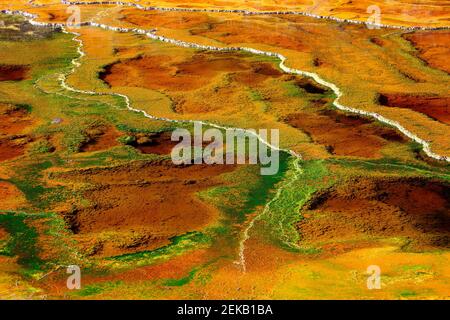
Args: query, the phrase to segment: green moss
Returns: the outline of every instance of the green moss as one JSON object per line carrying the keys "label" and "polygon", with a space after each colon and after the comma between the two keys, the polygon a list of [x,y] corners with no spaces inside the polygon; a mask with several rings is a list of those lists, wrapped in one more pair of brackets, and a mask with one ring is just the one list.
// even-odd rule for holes
{"label": "green moss", "polygon": [[34,227],[29,226],[27,222],[28,219],[37,219],[42,218],[43,215],[29,215],[25,213],[5,212],[0,214],[0,225],[10,234],[10,238],[6,245],[0,253],[9,256],[18,256],[18,263],[26,268],[34,270],[42,270],[44,262],[38,257],[39,250],[36,245],[38,234]]}
{"label": "green moss", "polygon": [[391,173],[406,176],[417,175],[425,177],[433,177],[445,180],[450,181],[450,175],[449,173],[450,165],[444,165],[441,167],[434,167],[424,164],[405,162],[397,159],[383,158],[384,159],[368,160],[333,159],[327,160],[327,163],[337,164],[341,167],[353,170],[358,169],[372,172],[377,171],[387,173]]}
{"label": "green moss", "polygon": [[73,295],[83,297],[93,296],[101,294],[107,291],[112,290],[122,285],[124,283],[121,281],[113,281],[111,282],[104,282],[96,284],[89,285],[81,288],[81,289],[77,291],[73,291]]}
{"label": "green moss", "polygon": [[43,154],[50,153],[54,151],[54,147],[53,146],[49,141],[45,140],[40,140],[30,146],[29,153],[32,154]]}
{"label": "green moss", "polygon": [[409,290],[404,290],[399,293],[399,295],[400,297],[405,298],[413,297],[417,295],[417,293],[413,291]]}
{"label": "green moss", "polygon": [[193,270],[192,270],[187,276],[179,279],[170,279],[165,281],[164,284],[164,285],[169,286],[182,286],[187,284],[192,281],[194,277],[198,270],[197,268]]}
{"label": "green moss", "polygon": [[270,235],[271,238],[284,248],[307,254],[315,254],[321,251],[315,248],[302,248],[297,245],[300,240],[300,236],[296,228],[297,223],[302,219],[300,209],[311,197],[317,191],[329,185],[332,181],[329,177],[329,173],[323,161],[301,161],[296,159],[291,162],[289,171],[278,192],[278,196],[274,198],[265,212],[259,218],[265,222],[265,234]]}
{"label": "green moss", "polygon": [[20,109],[24,109],[25,110],[29,113],[31,113],[33,109],[31,105],[27,104],[22,104],[18,103],[20,104],[16,104],[14,105]]}
{"label": "green moss", "polygon": [[250,90],[249,95],[251,99],[251,100],[256,101],[265,101],[264,97],[259,91],[255,90]]}
{"label": "green moss", "polygon": [[[145,251],[117,256],[108,258],[108,260],[116,262],[114,266],[119,268],[135,265],[142,266],[151,264],[157,261],[167,259],[181,254],[189,250],[210,245],[211,239],[209,235],[199,232],[191,232],[183,235],[174,237],[170,239],[170,244],[155,250],[149,251]],[[117,264],[118,261],[121,264]]]}
{"label": "green moss", "polygon": [[123,136],[118,139],[119,142],[125,145],[131,145],[136,142],[136,137],[134,136],[130,136],[126,135],[128,136]]}
{"label": "green moss", "polygon": [[[48,207],[52,202],[63,199],[66,191],[63,187],[44,187],[41,181],[42,177],[42,171],[43,171],[53,166],[53,162],[49,160],[46,160],[28,164],[18,168],[19,174],[8,181],[12,183],[24,194],[26,198],[35,208],[44,209]],[[53,159],[53,161],[57,161],[57,159]]]}

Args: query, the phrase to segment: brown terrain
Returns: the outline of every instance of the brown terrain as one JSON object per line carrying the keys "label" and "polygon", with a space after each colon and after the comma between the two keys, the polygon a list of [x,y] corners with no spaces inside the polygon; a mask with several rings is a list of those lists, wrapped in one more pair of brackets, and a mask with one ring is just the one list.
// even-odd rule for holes
{"label": "brown terrain", "polygon": [[212,207],[198,199],[196,193],[222,183],[218,176],[223,173],[233,171],[235,166],[223,165],[209,165],[175,166],[169,161],[157,161],[159,162],[134,163],[130,165],[110,168],[89,169],[74,172],[57,174],[57,179],[90,185],[85,193],[85,198],[92,204],[69,213],[66,217],[74,233],[87,236],[102,232],[127,232],[136,233],[143,236],[136,236],[130,243],[122,244],[120,249],[115,248],[114,251],[102,252],[102,254],[117,254],[138,248],[157,247],[167,243],[169,238],[206,227],[217,219],[218,212]]}
{"label": "brown terrain", "polygon": [[26,145],[29,141],[26,139],[22,139],[25,137],[18,137],[0,138],[0,162],[16,158],[24,154]]}
{"label": "brown terrain", "polygon": [[217,40],[228,45],[239,43],[247,43],[250,38],[253,43],[270,45],[285,49],[289,49],[299,51],[306,51],[308,47],[303,44],[301,34],[296,27],[288,29],[284,28],[272,30],[268,33],[265,26],[253,22],[241,21],[227,21],[223,22],[211,24],[207,26],[202,26],[191,30],[192,35],[196,35],[203,36]]}
{"label": "brown terrain", "polygon": [[283,120],[288,124],[309,134],[314,142],[327,146],[328,151],[332,154],[343,156],[350,156],[370,158],[378,158],[382,156],[380,152],[382,148],[390,142],[406,142],[406,139],[393,129],[381,126],[370,120],[356,116],[351,115],[347,115],[341,112],[332,110],[321,110],[318,115],[307,113],[298,113],[289,115]]}
{"label": "brown terrain", "polygon": [[106,82],[111,86],[130,86],[143,87],[158,90],[181,91],[194,90],[211,83],[212,79],[221,73],[226,72],[237,72],[236,80],[246,84],[251,84],[260,82],[270,77],[277,77],[281,76],[281,72],[268,63],[256,62],[252,62],[242,59],[242,55],[234,53],[198,53],[193,56],[191,60],[179,63],[173,62],[171,58],[167,56],[144,56],[122,61],[106,66],[104,72],[100,73],[100,78]]}
{"label": "brown terrain", "polygon": [[28,115],[27,111],[22,108],[17,108],[12,106],[6,105],[0,105],[0,133],[5,134],[12,135],[21,133],[24,129],[32,124],[31,118]]}
{"label": "brown terrain", "polygon": [[87,132],[88,136],[88,141],[79,149],[83,152],[92,152],[101,150],[105,150],[120,144],[117,140],[122,134],[113,127],[102,127],[93,129]]}
{"label": "brown terrain", "polygon": [[162,133],[157,133],[149,135],[150,136],[145,135],[145,136],[141,135],[136,137],[136,142],[134,145],[141,153],[148,154],[166,155],[170,154],[172,150],[178,143],[177,141],[171,141],[171,132],[164,132]]}
{"label": "brown terrain", "polygon": [[9,105],[0,104],[0,161],[10,160],[24,154],[27,143],[32,140],[26,135],[20,134],[33,123],[25,109]]}
{"label": "brown terrain", "polygon": [[421,31],[423,32],[416,32],[403,35],[405,39],[409,40],[418,51],[418,56],[430,66],[444,71],[450,74],[450,65],[448,62],[448,58],[450,55],[450,31],[430,32]]}
{"label": "brown terrain", "polygon": [[379,94],[379,103],[385,106],[410,109],[424,114],[434,119],[447,124],[450,124],[450,97],[427,96],[419,95],[391,94]]}
{"label": "brown terrain", "polygon": [[406,237],[416,241],[422,245],[438,247],[448,247],[450,243],[450,185],[418,178],[378,178],[370,179],[361,177],[352,179],[345,184],[318,193],[303,209],[305,213],[305,219],[299,223],[298,228],[303,240],[307,242],[325,242],[338,239],[346,240],[364,237]]}
{"label": "brown terrain", "polygon": [[[0,195],[1,199],[0,206],[0,210],[15,210],[23,206],[26,206],[26,201],[24,196],[20,190],[17,187],[10,183],[5,181],[0,181]],[[1,232],[1,227],[0,230]],[[1,235],[0,238],[1,240]]]}
{"label": "brown terrain", "polygon": [[28,74],[30,67],[25,65],[10,65],[0,64],[0,81],[19,81],[24,80],[28,78]]}
{"label": "brown terrain", "polygon": [[159,12],[153,11],[147,12],[134,9],[124,9],[120,11],[121,16],[120,20],[138,26],[148,28],[159,28],[163,27],[177,29],[181,29],[190,28],[212,22],[211,18],[207,15],[200,13],[191,12],[191,13],[176,12],[174,13],[168,11],[166,15]]}

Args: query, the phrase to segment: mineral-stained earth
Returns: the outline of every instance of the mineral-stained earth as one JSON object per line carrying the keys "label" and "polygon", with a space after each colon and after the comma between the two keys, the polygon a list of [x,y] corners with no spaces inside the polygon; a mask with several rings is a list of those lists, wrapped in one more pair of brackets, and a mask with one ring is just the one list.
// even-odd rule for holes
{"label": "mineral-stained earth", "polygon": [[[189,0],[100,2],[43,0],[0,1],[0,299],[450,299],[450,3],[444,0],[348,1],[297,1]],[[202,121],[204,128],[278,129],[280,139],[279,170],[273,175],[261,175],[260,164],[174,164],[172,133],[178,127],[193,132],[196,121]],[[68,266],[79,266],[81,287],[68,286]],[[369,287],[371,265],[380,268],[380,288]]]}

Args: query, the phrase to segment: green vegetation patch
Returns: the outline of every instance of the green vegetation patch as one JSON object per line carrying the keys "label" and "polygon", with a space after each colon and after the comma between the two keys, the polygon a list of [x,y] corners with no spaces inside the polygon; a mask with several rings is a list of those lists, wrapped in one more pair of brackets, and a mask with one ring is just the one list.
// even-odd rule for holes
{"label": "green vegetation patch", "polygon": [[322,161],[302,161],[298,159],[293,159],[290,164],[288,173],[279,188],[274,198],[266,206],[260,218],[264,223],[264,231],[276,242],[284,248],[308,254],[313,254],[319,252],[314,248],[302,248],[297,245],[300,240],[300,236],[296,228],[297,223],[302,219],[300,209],[312,196],[315,192],[331,184],[333,180],[327,168]]}
{"label": "green vegetation patch", "polygon": [[39,258],[38,253],[39,251],[36,245],[38,234],[35,228],[29,226],[26,220],[29,219],[38,219],[42,217],[38,215],[34,216],[31,216],[25,213],[5,212],[0,214],[0,225],[10,234],[10,238],[7,243],[0,252],[0,254],[12,257],[18,256],[18,263],[24,266],[24,267],[36,270],[41,270],[44,262]]}
{"label": "green vegetation patch", "polygon": [[186,234],[174,237],[170,239],[171,244],[151,251],[145,251],[117,256],[108,258],[108,260],[113,261],[113,267],[121,268],[129,266],[130,267],[143,266],[148,265],[161,260],[167,260],[171,258],[182,254],[187,251],[209,246],[211,243],[211,239],[209,235],[199,232],[191,232]]}
{"label": "green vegetation patch", "polygon": [[[73,241],[67,240],[69,235],[63,219],[54,213],[30,213],[6,211],[8,212],[0,212],[0,226],[8,232],[10,236],[0,250],[1,255],[13,257],[18,257],[18,263],[24,267],[23,275],[32,277],[45,271],[55,266],[77,263],[75,250]],[[49,239],[43,242],[51,250],[52,254],[46,254],[46,260],[42,259],[39,255],[43,249],[39,247],[39,237],[45,237]]]}
{"label": "green vegetation patch", "polygon": [[108,281],[110,282],[105,282],[88,285],[83,287],[79,290],[73,292],[73,296],[86,297],[93,296],[101,294],[110,290],[112,290],[122,285],[124,281]]}

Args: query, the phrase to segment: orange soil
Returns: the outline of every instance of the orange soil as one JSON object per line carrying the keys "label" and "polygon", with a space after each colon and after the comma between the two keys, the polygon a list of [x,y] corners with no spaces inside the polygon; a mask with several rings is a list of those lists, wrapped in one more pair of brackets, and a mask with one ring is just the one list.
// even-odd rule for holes
{"label": "orange soil", "polygon": [[235,73],[234,80],[245,85],[251,86],[251,87],[259,84],[269,78],[278,78],[284,75],[282,72],[275,68],[274,68],[272,64],[263,62],[252,62],[251,65],[251,70]]}
{"label": "orange soil", "polygon": [[0,210],[14,210],[25,205],[26,201],[23,194],[13,184],[4,181],[0,181],[0,199],[2,199],[0,203]]}
{"label": "orange soil", "polygon": [[450,240],[450,186],[438,182],[428,181],[417,178],[375,178],[371,179],[363,178],[355,178],[342,185],[319,193],[303,209],[306,217],[298,225],[303,241],[310,242],[317,242],[342,240],[368,236],[396,237],[401,236],[414,239],[418,245],[442,247],[448,247]]}
{"label": "orange soil", "polygon": [[9,234],[6,230],[0,227],[0,240],[4,240],[8,238]]}
{"label": "orange soil", "polygon": [[251,62],[244,60],[241,55],[232,53],[200,53],[194,55],[191,60],[180,63],[175,63],[171,61],[171,57],[165,56],[144,56],[128,60],[118,62],[105,67],[105,71],[100,74],[100,78],[112,86],[134,86],[160,90],[180,91],[193,90],[209,84],[213,78],[224,72],[239,72],[246,71],[246,73],[238,73],[237,80],[248,84],[261,82],[269,77],[282,75],[279,71],[273,68],[269,63]]}
{"label": "orange soil", "polygon": [[6,106],[6,108],[0,108],[0,134],[5,134],[12,135],[21,133],[24,129],[32,124],[32,122],[27,116],[27,111],[23,109],[16,109]]}
{"label": "orange soil", "polygon": [[253,21],[238,21],[233,20],[220,23],[211,24],[206,28],[202,28],[194,29],[190,31],[193,35],[198,35],[208,37],[229,45],[239,43],[248,43],[250,38],[252,43],[256,43],[276,46],[277,47],[299,51],[304,51],[308,48],[303,44],[301,34],[295,27],[290,29],[284,28],[280,30],[275,29],[268,32],[266,26],[258,24]]}
{"label": "orange soil", "polygon": [[162,15],[161,12],[151,11],[152,12],[139,11],[135,9],[125,9],[120,12],[123,15],[120,20],[126,22],[142,27],[149,28],[155,28],[164,27],[174,29],[181,29],[192,28],[196,26],[204,25],[212,21],[208,15],[201,13],[166,12]]}
{"label": "orange soil", "polygon": [[319,115],[304,113],[300,113],[288,115],[284,121],[293,127],[298,128],[310,135],[312,139],[316,142],[326,146],[330,153],[342,156],[352,156],[370,158],[378,158],[382,156],[380,152],[383,147],[390,141],[396,141],[400,142],[407,141],[394,130],[386,127],[382,127],[375,124],[371,121],[356,116],[346,115],[340,112],[327,110],[319,112]]}
{"label": "orange soil", "polygon": [[26,110],[9,105],[0,104],[0,161],[10,160],[24,154],[26,145],[31,139],[25,135],[20,135],[24,130],[32,124],[32,120],[29,118]]}
{"label": "orange soil", "polygon": [[423,96],[419,95],[391,94],[380,94],[379,100],[380,104],[391,107],[403,108],[407,108],[425,114],[430,117],[436,120],[440,121],[444,123],[450,124],[450,97]]}
{"label": "orange soil", "polygon": [[113,127],[109,127],[107,128],[103,128],[97,129],[93,132],[90,133],[90,140],[86,144],[81,147],[81,151],[86,152],[92,152],[101,150],[105,150],[120,144],[117,140],[122,134]]}
{"label": "orange soil", "polygon": [[8,138],[0,138],[0,162],[3,161],[9,160],[15,158],[24,154],[25,150],[25,145],[22,140],[16,140]]}
{"label": "orange soil", "polygon": [[29,70],[30,70],[30,67],[25,65],[8,65],[0,64],[0,81],[20,81],[26,79],[27,79]]}
{"label": "orange soil", "polygon": [[175,166],[169,161],[147,163],[134,163],[130,165],[112,168],[87,169],[82,171],[61,174],[61,178],[73,181],[87,183],[92,185],[84,195],[92,204],[78,210],[68,219],[72,230],[76,233],[82,235],[105,231],[120,232],[132,232],[136,231],[143,236],[138,236],[130,243],[122,246],[121,251],[126,253],[128,249],[134,251],[139,247],[149,247],[160,246],[167,243],[167,239],[190,231],[199,230],[213,222],[217,217],[216,209],[204,203],[197,198],[196,193],[221,183],[218,175],[234,170],[234,166],[222,165],[207,165]]}
{"label": "orange soil", "polygon": [[441,31],[437,32],[429,31],[422,31],[404,35],[404,38],[410,41],[419,52],[419,57],[432,67],[442,70],[450,74],[450,65],[448,57],[450,56],[450,31]]}

